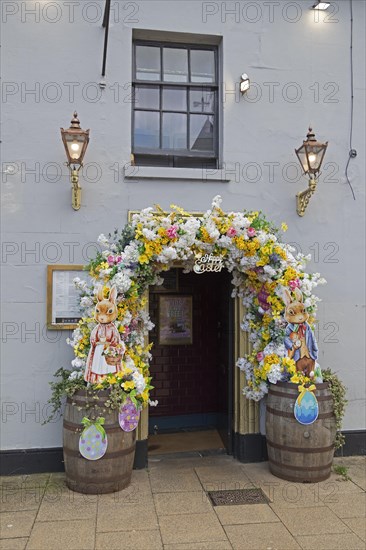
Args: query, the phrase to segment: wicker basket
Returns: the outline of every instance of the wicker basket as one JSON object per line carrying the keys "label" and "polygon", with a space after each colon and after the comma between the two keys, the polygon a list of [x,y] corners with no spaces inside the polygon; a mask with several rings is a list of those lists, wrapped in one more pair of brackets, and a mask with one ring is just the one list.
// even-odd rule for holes
{"label": "wicker basket", "polygon": [[120,365],[122,359],[122,355],[118,355],[116,356],[105,356],[105,360],[107,364],[112,366],[116,366]]}

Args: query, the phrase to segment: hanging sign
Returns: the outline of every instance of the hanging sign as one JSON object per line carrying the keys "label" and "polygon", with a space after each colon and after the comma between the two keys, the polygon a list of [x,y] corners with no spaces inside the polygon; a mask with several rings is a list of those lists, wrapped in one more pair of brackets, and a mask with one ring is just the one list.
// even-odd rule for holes
{"label": "hanging sign", "polygon": [[224,267],[223,258],[220,256],[215,256],[211,254],[206,254],[204,255],[197,255],[196,258],[195,263],[193,267],[193,271],[197,274],[201,274],[205,272],[220,272]]}

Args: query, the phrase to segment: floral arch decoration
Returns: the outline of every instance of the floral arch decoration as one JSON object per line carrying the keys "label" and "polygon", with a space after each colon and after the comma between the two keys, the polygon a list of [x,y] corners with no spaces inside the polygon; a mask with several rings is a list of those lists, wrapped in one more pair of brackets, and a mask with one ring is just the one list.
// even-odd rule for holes
{"label": "floral arch decoration", "polygon": [[301,254],[294,255],[292,247],[282,242],[281,233],[288,228],[284,222],[279,230],[259,212],[224,212],[221,208],[221,196],[213,198],[212,208],[199,218],[172,204],[170,213],[165,213],[158,207],[145,209],[133,215],[131,223],[107,237],[100,235],[98,241],[104,250],[87,267],[92,285],[78,278],[74,281],[80,292],[82,318],[68,343],[73,346],[75,357],[72,362],[73,370],[61,369],[56,374],[62,376],[66,393],[71,395],[78,389],[85,387],[84,372],[90,345],[90,333],[96,325],[94,309],[101,286],[106,299],[113,285],[117,288],[117,300],[118,316],[115,322],[125,349],[121,372],[106,375],[93,389],[110,389],[110,407],[117,407],[129,397],[139,407],[156,404],[149,399],[150,386],[149,365],[151,344],[146,345],[146,336],[153,326],[146,310],[146,291],[150,285],[162,285],[163,274],[178,262],[186,272],[192,271],[197,255],[210,254],[221,257],[224,266],[232,275],[232,298],[239,297],[245,307],[245,315],[240,328],[249,333],[252,348],[249,354],[237,359],[237,366],[246,373],[246,382],[243,392],[247,398],[258,401],[268,392],[268,382],[289,381],[303,385],[322,380],[318,363],[314,372],[303,372],[298,370],[285,345],[287,323],[284,317],[286,297],[293,297],[300,290],[310,326],[314,324],[318,298],[313,293],[314,287],[325,282],[318,273],[308,274],[304,270],[308,258]]}

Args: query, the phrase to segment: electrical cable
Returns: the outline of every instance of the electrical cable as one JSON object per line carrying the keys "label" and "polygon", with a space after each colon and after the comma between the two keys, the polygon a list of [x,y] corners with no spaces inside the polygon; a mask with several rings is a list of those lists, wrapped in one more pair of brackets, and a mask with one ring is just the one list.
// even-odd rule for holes
{"label": "electrical cable", "polygon": [[350,128],[349,145],[350,149],[349,151],[349,155],[345,169],[345,175],[348,184],[351,190],[354,200],[356,200],[355,194],[351,183],[348,174],[348,170],[351,159],[357,155],[356,151],[352,147],[353,129],[354,107],[354,82],[353,59],[353,0],[350,0],[350,17],[351,15],[350,24],[350,61],[351,83],[351,115]]}

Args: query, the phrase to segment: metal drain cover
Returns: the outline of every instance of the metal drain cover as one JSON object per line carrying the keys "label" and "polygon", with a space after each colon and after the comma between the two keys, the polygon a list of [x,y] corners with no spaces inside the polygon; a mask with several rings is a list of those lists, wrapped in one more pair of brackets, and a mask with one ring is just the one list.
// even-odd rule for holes
{"label": "metal drain cover", "polygon": [[207,493],[211,501],[214,506],[236,505],[247,504],[253,504],[268,503],[268,499],[261,489],[255,488],[251,488],[247,489],[227,490],[215,491],[211,491]]}

